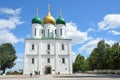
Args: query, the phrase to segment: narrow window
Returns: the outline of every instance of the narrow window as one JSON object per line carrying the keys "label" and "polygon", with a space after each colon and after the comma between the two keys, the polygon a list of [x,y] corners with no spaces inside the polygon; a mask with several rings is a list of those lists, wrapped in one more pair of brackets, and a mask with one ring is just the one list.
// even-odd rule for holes
{"label": "narrow window", "polygon": [[55,35],[57,35],[57,30],[55,28]]}
{"label": "narrow window", "polygon": [[35,37],[36,35],[36,27],[35,29]]}
{"label": "narrow window", "polygon": [[34,46],[35,47],[33,43],[32,45],[32,50],[34,50]]}
{"label": "narrow window", "polygon": [[65,58],[62,58],[62,63],[65,63]]}
{"label": "narrow window", "polygon": [[34,58],[32,58],[32,64],[34,64]]}
{"label": "narrow window", "polygon": [[44,33],[43,29],[42,31],[42,35]]}
{"label": "narrow window", "polygon": [[50,44],[48,44],[47,47],[48,50],[50,50]]}
{"label": "narrow window", "polygon": [[50,63],[50,58],[48,58],[47,61],[47,63]]}
{"label": "narrow window", "polygon": [[49,28],[48,30],[48,38],[49,36]]}
{"label": "narrow window", "polygon": [[64,44],[62,44],[61,48],[62,46],[62,50],[64,50]]}
{"label": "narrow window", "polygon": [[55,33],[56,35],[56,31],[55,29]]}
{"label": "narrow window", "polygon": [[62,29],[60,29],[61,31],[60,32],[62,37]]}

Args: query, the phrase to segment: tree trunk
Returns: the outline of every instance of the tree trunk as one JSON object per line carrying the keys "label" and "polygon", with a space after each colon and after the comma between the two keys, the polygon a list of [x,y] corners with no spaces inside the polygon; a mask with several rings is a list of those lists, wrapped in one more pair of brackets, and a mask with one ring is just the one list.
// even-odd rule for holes
{"label": "tree trunk", "polygon": [[5,69],[2,70],[4,75],[5,72]]}

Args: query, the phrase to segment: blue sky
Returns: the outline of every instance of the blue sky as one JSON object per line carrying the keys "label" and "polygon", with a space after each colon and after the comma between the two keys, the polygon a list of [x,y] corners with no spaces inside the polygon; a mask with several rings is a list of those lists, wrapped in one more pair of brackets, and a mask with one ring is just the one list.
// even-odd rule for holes
{"label": "blue sky", "polygon": [[1,0],[0,3],[0,43],[11,42],[14,46],[16,50],[16,55],[17,53],[18,59],[16,60],[16,64],[13,69],[15,69],[15,70],[23,68],[23,64],[24,44],[24,39],[30,37],[31,33],[31,21],[34,16],[35,16],[36,12],[36,8],[39,8],[39,17],[42,19],[46,16],[48,8],[47,8],[49,3],[51,6],[51,13],[52,15],[56,20],[59,16],[59,12],[61,8],[62,10],[62,14],[67,23],[67,37],[73,39],[72,52],[73,50],[73,61],[75,57],[78,53],[79,53],[87,58],[91,52],[94,47],[96,47],[97,42],[103,39],[109,44],[111,45],[115,42],[120,42],[120,1],[118,0],[92,0],[10,0]]}

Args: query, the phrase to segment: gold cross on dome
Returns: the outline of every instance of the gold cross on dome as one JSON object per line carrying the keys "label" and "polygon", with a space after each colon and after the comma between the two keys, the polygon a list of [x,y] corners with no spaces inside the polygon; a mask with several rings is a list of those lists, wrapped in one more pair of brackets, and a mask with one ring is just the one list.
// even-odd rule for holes
{"label": "gold cross on dome", "polygon": [[62,16],[62,9],[60,9],[60,16]]}
{"label": "gold cross on dome", "polygon": [[36,16],[38,16],[38,8],[36,8]]}
{"label": "gold cross on dome", "polygon": [[50,4],[48,4],[48,11],[50,11]]}

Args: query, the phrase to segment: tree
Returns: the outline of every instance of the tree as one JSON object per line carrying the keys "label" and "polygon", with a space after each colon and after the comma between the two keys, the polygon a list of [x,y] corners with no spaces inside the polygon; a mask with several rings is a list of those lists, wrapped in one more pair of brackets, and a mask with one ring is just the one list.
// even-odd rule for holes
{"label": "tree", "polygon": [[94,48],[94,49],[90,55],[88,59],[88,65],[90,70],[98,69],[97,68],[97,63],[98,65],[97,60],[97,48]]}
{"label": "tree", "polygon": [[81,69],[83,72],[88,70],[89,68],[88,63],[88,59],[84,59],[84,63],[80,66],[82,66]]}
{"label": "tree", "polygon": [[108,61],[106,59],[108,58],[106,58],[108,54],[107,55],[107,50],[109,46],[110,45],[106,44],[104,40],[100,40],[102,41],[99,41],[96,48],[94,48],[88,59],[88,62],[90,63],[88,63],[90,67],[91,70],[98,69],[106,69],[107,67],[106,61]]}
{"label": "tree", "polygon": [[17,52],[15,50],[11,43],[3,43],[5,44],[1,44],[0,47],[0,71],[1,69],[4,74],[5,72],[5,71],[8,67],[8,69],[12,68],[15,64],[14,62],[17,57],[15,53]]}
{"label": "tree", "polygon": [[111,66],[112,64],[111,69],[120,69],[120,48],[119,43],[114,43],[111,48],[112,48],[112,51],[110,57],[111,55],[110,59],[111,61],[110,60],[111,64],[110,62]]}
{"label": "tree", "polygon": [[120,69],[120,47],[119,43],[115,43],[111,46],[107,44],[106,44],[104,40],[100,40],[102,41],[99,41],[96,48],[94,48],[88,59],[88,63],[90,70],[99,69]]}
{"label": "tree", "polygon": [[79,54],[78,54],[76,58],[74,63],[73,64],[73,71],[82,71],[82,70],[84,63],[84,57]]}

